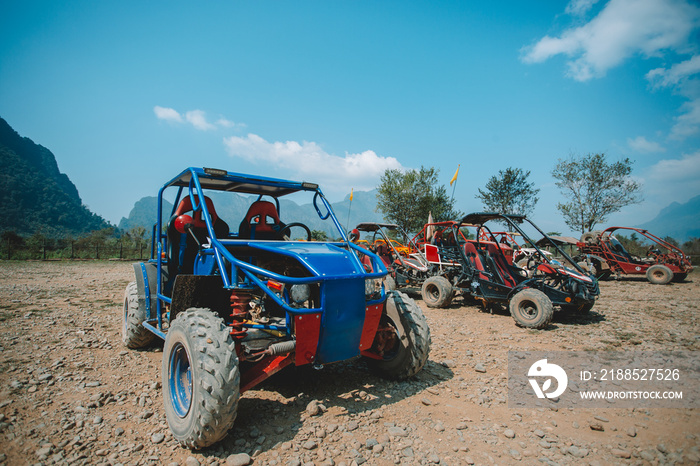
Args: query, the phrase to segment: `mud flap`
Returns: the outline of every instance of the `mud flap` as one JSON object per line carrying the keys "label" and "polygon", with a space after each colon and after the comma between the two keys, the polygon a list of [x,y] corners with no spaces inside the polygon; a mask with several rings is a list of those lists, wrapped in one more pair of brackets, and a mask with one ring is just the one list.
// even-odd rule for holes
{"label": "mud flap", "polygon": [[222,278],[219,276],[210,276],[188,275],[181,274],[176,277],[173,287],[172,298],[170,313],[170,321],[174,321],[178,314],[192,307],[203,308],[208,308],[217,313],[223,318],[230,316],[230,300],[231,292],[223,287]]}
{"label": "mud flap", "polygon": [[[148,314],[150,320],[156,318],[157,295],[157,269],[155,263],[145,262],[133,263],[135,279],[137,285],[139,306],[143,309],[148,309]],[[148,296],[149,302],[147,306],[146,300]]]}

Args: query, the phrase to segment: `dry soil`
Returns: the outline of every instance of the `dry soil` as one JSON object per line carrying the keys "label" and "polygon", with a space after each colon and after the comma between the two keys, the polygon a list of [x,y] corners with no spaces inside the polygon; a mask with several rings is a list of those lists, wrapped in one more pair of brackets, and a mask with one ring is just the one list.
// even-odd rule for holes
{"label": "dry soil", "polygon": [[691,274],[686,282],[657,287],[640,278],[601,282],[601,297],[588,317],[556,313],[550,329],[538,331],[518,328],[508,314],[486,312],[457,298],[449,309],[427,309],[413,289],[409,290],[426,314],[433,337],[429,362],[419,376],[402,383],[389,382],[369,374],[361,361],[330,365],[321,370],[290,367],[242,396],[235,426],[221,443],[201,451],[184,450],[170,435],[164,416],[160,380],[161,348],[157,345],[139,352],[125,349],[120,339],[123,292],[132,275],[132,265],[122,262],[0,262],[0,464],[177,464],[334,465],[371,464],[697,464],[700,460],[700,417],[696,409],[510,409],[507,403],[507,353],[513,350],[699,350],[698,301],[700,297],[700,273]]}

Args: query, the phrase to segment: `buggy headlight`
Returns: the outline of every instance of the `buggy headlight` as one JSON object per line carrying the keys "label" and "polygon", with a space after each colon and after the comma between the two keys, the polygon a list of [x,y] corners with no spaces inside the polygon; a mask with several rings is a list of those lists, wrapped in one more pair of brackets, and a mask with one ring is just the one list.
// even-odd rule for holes
{"label": "buggy headlight", "polygon": [[299,304],[303,303],[309,299],[310,295],[310,286],[307,284],[296,284],[291,286],[290,291],[290,297],[294,303]]}
{"label": "buggy headlight", "polygon": [[381,280],[375,279],[365,279],[365,296],[367,300],[371,299],[375,297],[379,294],[381,294]]}

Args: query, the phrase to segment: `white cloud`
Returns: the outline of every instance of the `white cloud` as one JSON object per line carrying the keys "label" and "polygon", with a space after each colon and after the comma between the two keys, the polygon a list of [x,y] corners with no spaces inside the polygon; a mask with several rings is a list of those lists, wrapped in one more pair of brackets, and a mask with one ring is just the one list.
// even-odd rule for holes
{"label": "white cloud", "polygon": [[347,192],[352,186],[357,190],[367,190],[375,188],[379,179],[386,169],[402,169],[401,164],[394,157],[383,157],[370,150],[354,154],[346,154],[342,157],[330,154],[314,142],[303,141],[269,142],[256,134],[249,134],[245,137],[229,137],[224,139],[224,143],[230,156],[239,157],[257,165],[272,167],[271,170],[279,170],[289,174],[289,177],[300,178],[321,182],[325,186],[332,186],[331,190]]}
{"label": "white cloud", "polygon": [[696,134],[700,131],[700,98],[684,103],[681,109],[682,113],[676,118],[676,122],[671,131],[671,138],[673,139],[682,140],[689,136]]}
{"label": "white cloud", "polygon": [[688,60],[678,63],[667,69],[663,68],[657,68],[652,70],[647,73],[646,77],[652,84],[655,88],[670,87],[675,86],[691,76],[700,73],[700,55],[695,55]]}
{"label": "white cloud", "polygon": [[628,138],[627,142],[629,147],[638,152],[647,153],[655,153],[664,152],[667,150],[657,142],[649,141],[643,136],[639,136],[633,139]]}
{"label": "white cloud", "polygon": [[213,130],[219,128],[228,128],[245,127],[244,123],[236,123],[223,117],[218,118],[215,123],[211,123],[207,120],[205,111],[199,110],[191,110],[184,113],[184,115],[171,108],[155,106],[154,109],[155,116],[159,119],[177,123],[182,123],[186,122],[191,124],[195,129],[203,131]]}
{"label": "white cloud", "polygon": [[[687,51],[689,35],[700,23],[700,9],[684,0],[610,0],[598,15],[585,25],[566,30],[558,37],[545,36],[532,46],[524,48],[522,59],[524,63],[539,63],[562,53],[569,57],[567,76],[579,81],[586,81],[594,77],[604,76],[607,71],[633,56],[640,53],[647,57],[658,56],[669,50],[681,52]],[[586,6],[585,2],[579,2],[582,9]]]}
{"label": "white cloud", "polygon": [[639,171],[639,175],[633,177],[643,185],[644,202],[636,206],[630,206],[620,213],[611,218],[611,222],[633,225],[642,223],[655,217],[659,210],[674,202],[684,202],[700,194],[700,150],[693,153],[684,155],[677,159],[663,159],[653,165]]}
{"label": "white cloud", "polygon": [[204,131],[212,130],[216,128],[216,126],[206,121],[205,113],[201,110],[192,110],[186,112],[185,116],[187,121],[193,125],[196,129]]}
{"label": "white cloud", "polygon": [[581,16],[588,12],[599,0],[572,0],[567,6],[565,12],[568,14],[576,16]]}
{"label": "white cloud", "polygon": [[667,183],[672,183],[684,180],[693,180],[700,185],[700,150],[692,154],[686,154],[680,159],[667,159],[659,161],[649,169],[649,177]]}
{"label": "white cloud", "polygon": [[157,118],[160,119],[173,122],[182,122],[183,120],[180,114],[175,110],[171,108],[167,108],[158,106],[155,106],[153,110]]}
{"label": "white cloud", "polygon": [[218,126],[224,128],[231,128],[245,126],[244,124],[238,124],[223,117],[218,119],[215,123]]}
{"label": "white cloud", "polygon": [[696,55],[687,60],[676,64],[668,68],[656,68],[647,73],[646,78],[655,89],[670,88],[690,100],[681,106],[681,114],[675,118],[676,122],[672,128],[670,138],[680,140],[700,132],[700,80],[694,77],[700,73],[700,55]]}

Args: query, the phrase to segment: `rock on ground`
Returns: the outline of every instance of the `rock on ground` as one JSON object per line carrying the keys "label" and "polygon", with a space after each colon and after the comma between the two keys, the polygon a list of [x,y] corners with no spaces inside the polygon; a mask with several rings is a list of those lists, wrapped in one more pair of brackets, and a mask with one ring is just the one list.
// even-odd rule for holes
{"label": "rock on ground", "polygon": [[600,283],[602,296],[588,317],[557,313],[549,330],[534,331],[516,327],[507,311],[488,313],[458,297],[448,309],[427,309],[416,290],[408,290],[426,314],[434,341],[426,368],[411,380],[397,383],[373,376],[360,361],[330,365],[319,372],[308,367],[288,368],[241,397],[236,423],[227,437],[213,447],[192,452],[177,445],[164,418],[160,369],[162,352],[159,344],[138,352],[125,349],[121,343],[122,294],[132,275],[132,265],[124,262],[0,262],[0,464],[107,464],[268,465],[501,464],[517,461],[526,464],[606,464],[641,460],[652,463],[696,463],[700,458],[700,418],[696,410],[510,409],[507,405],[507,353],[512,350],[699,350],[700,344],[698,321],[700,274],[692,273],[686,282],[661,287],[636,279]]}

